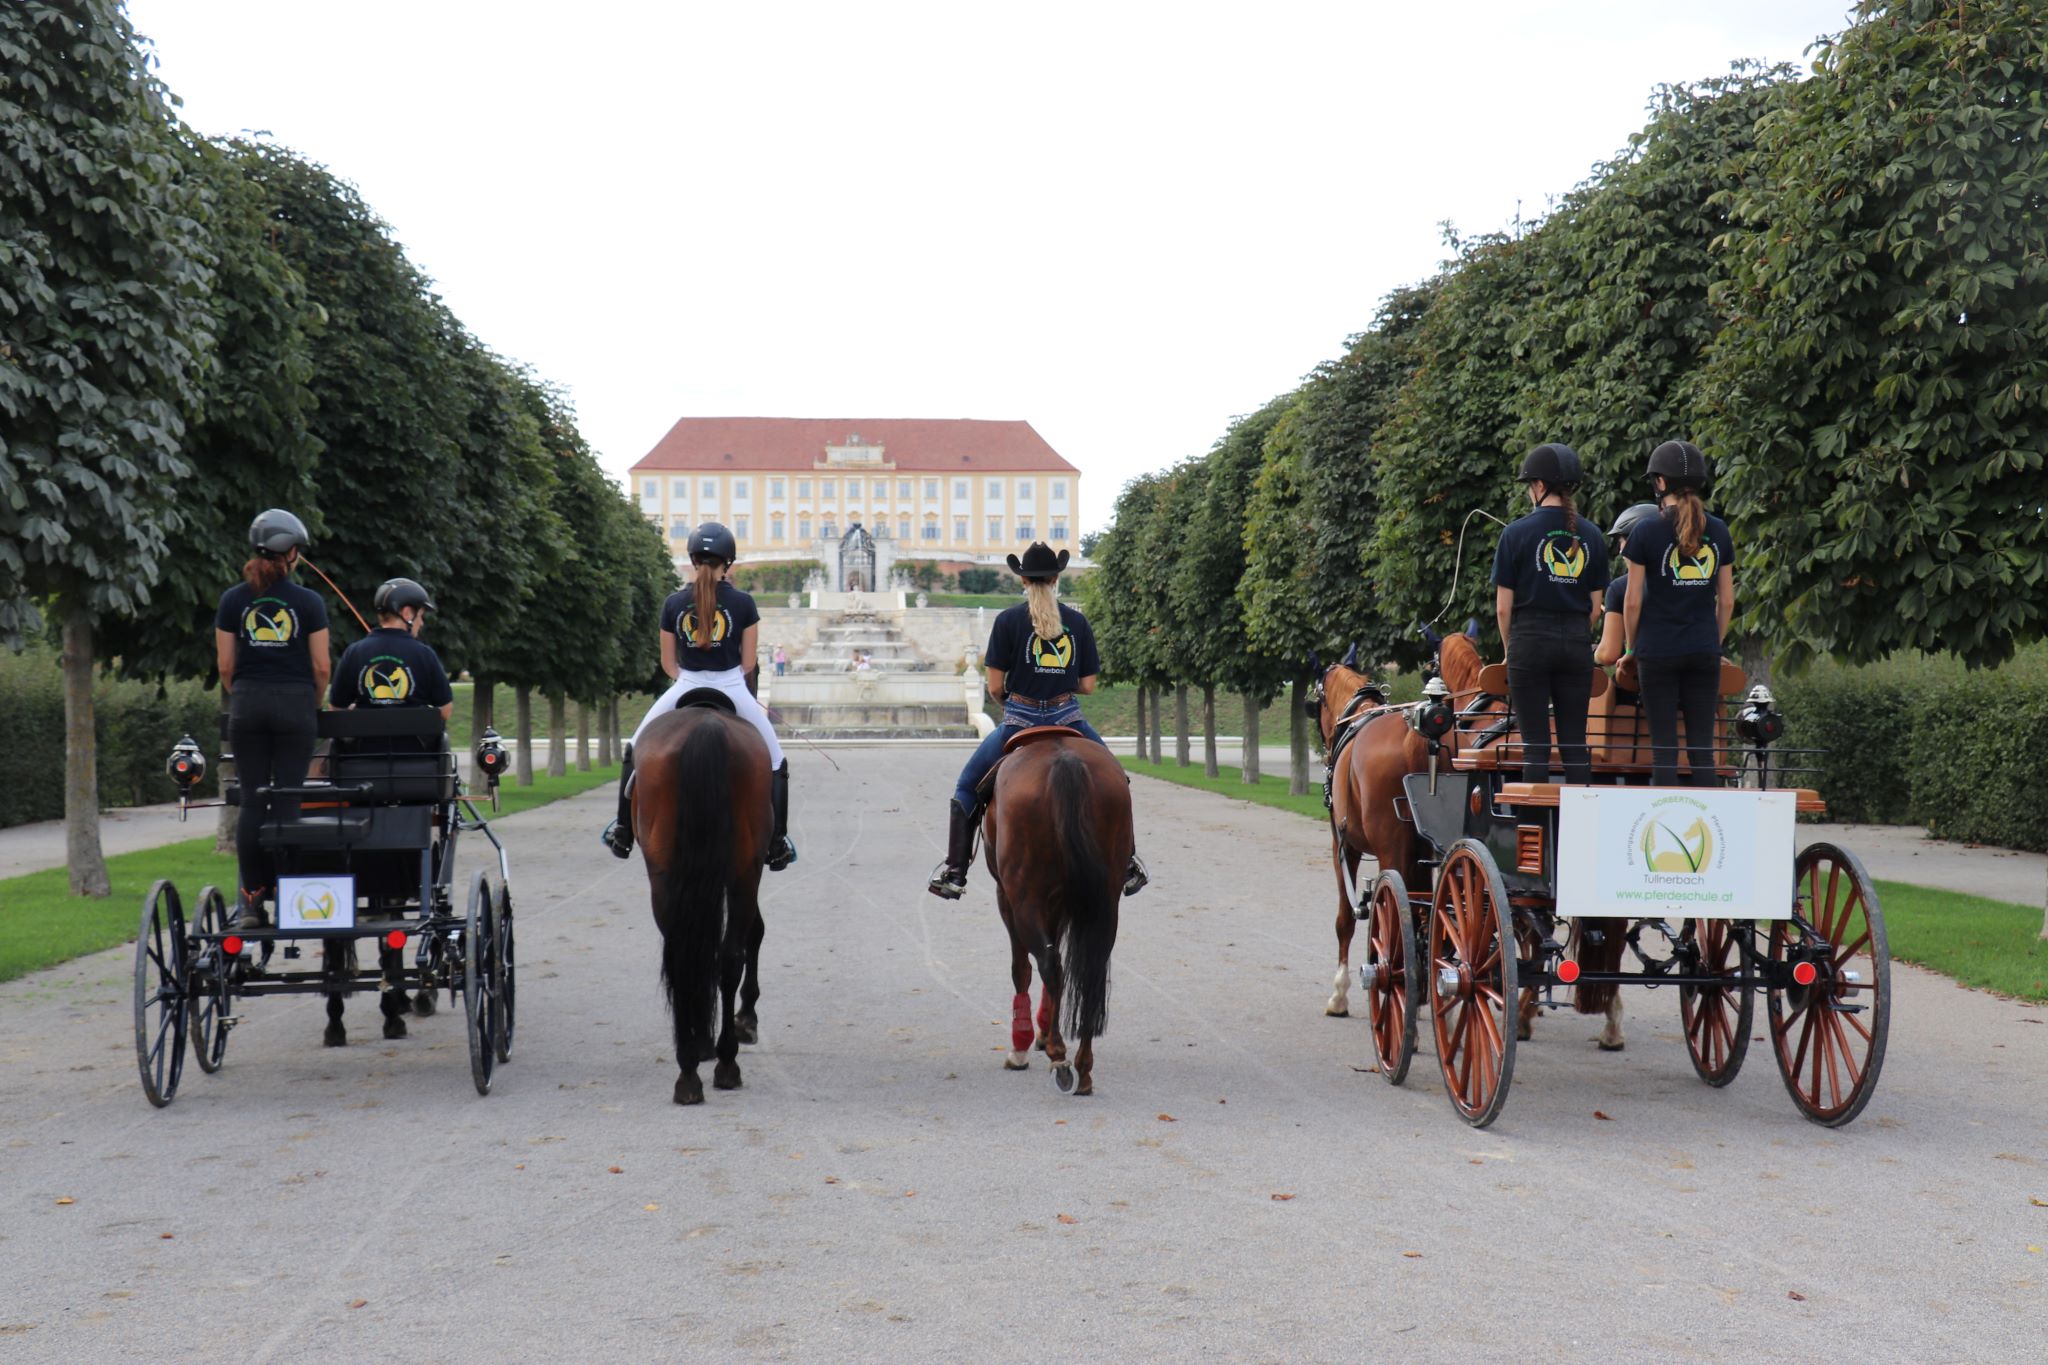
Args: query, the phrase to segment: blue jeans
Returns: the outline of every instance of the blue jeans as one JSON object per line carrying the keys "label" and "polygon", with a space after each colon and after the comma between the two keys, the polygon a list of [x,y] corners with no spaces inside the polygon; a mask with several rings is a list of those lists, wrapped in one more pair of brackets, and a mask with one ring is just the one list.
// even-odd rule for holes
{"label": "blue jeans", "polygon": [[1105,741],[1082,715],[1079,703],[1076,701],[1052,711],[1006,705],[1003,720],[980,744],[961,772],[953,797],[954,802],[965,812],[973,812],[976,806],[976,788],[1002,754],[1003,743],[1018,729],[1044,725],[1063,725],[1106,747]]}

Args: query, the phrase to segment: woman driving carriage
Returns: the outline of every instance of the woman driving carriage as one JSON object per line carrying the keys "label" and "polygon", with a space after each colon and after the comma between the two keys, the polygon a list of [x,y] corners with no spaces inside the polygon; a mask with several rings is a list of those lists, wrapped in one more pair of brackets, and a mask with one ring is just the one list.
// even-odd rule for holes
{"label": "woman driving carriage", "polygon": [[[1008,565],[1025,582],[1025,602],[1001,611],[993,625],[984,657],[988,693],[1005,707],[1003,720],[981,743],[962,770],[949,806],[948,854],[927,885],[932,895],[957,900],[963,893],[982,810],[976,789],[1001,756],[1005,740],[1019,729],[1052,725],[1066,726],[1101,744],[1102,738],[1081,714],[1079,696],[1094,692],[1101,665],[1091,627],[1082,612],[1057,600],[1056,584],[1070,557],[1066,549],[1056,553],[1044,542],[1032,542],[1022,558],[1009,554]],[[1135,852],[1127,869],[1123,895],[1135,895],[1149,880]]]}
{"label": "woman driving carriage", "polygon": [[1523,781],[1549,782],[1553,703],[1558,744],[1568,783],[1590,784],[1592,777],[1587,731],[1593,660],[1589,633],[1601,609],[1599,596],[1610,580],[1606,545],[1598,535],[1586,535],[1572,496],[1583,477],[1581,461],[1572,447],[1546,442],[1526,454],[1518,471],[1534,509],[1503,531],[1493,570],[1500,633],[1506,648],[1510,701],[1524,744]]}
{"label": "woman driving carriage", "polygon": [[1652,747],[1653,784],[1678,785],[1678,716],[1684,714],[1691,785],[1720,786],[1714,750],[1715,717],[1722,642],[1733,614],[1733,542],[1725,522],[1705,511],[1701,496],[1710,478],[1706,457],[1695,444],[1673,440],[1652,451],[1647,470],[1663,515],[1644,522],[1632,535],[1625,554],[1629,563],[1626,625],[1630,654],[1635,655]]}
{"label": "woman driving carriage", "polygon": [[266,818],[293,819],[299,812],[298,798],[264,796],[269,787],[298,787],[305,784],[316,738],[316,719],[331,667],[327,613],[319,596],[289,578],[309,540],[303,522],[287,510],[269,509],[256,516],[247,534],[254,553],[243,567],[243,579],[222,595],[215,619],[216,660],[224,691],[229,694],[229,736],[235,762],[240,801],[236,832],[240,900],[231,927],[246,930],[269,925],[264,899],[274,886],[274,860],[262,851],[259,834]]}
{"label": "woman driving carriage", "polygon": [[[766,866],[778,872],[798,859],[787,830],[789,767],[765,708],[757,701],[759,613],[752,597],[727,581],[737,554],[735,537],[724,525],[708,521],[692,531],[689,542],[695,581],[668,598],[660,616],[662,670],[675,679],[671,687],[651,706],[634,733],[635,742],[653,719],[674,709],[686,692],[700,688],[716,689],[730,698],[738,715],[753,724],[767,745],[772,773],[773,836]],[[623,753],[617,817],[604,830],[603,841],[619,858],[629,857],[633,847],[629,784],[633,769],[631,740]],[[708,622],[698,609],[698,603],[711,603]]]}

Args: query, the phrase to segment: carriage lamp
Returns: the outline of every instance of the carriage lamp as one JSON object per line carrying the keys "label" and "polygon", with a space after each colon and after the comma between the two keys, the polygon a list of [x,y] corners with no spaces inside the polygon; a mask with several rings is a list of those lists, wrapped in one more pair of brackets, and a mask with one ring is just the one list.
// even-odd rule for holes
{"label": "carriage lamp", "polygon": [[510,756],[502,745],[501,738],[493,727],[487,726],[477,745],[476,760],[478,767],[488,780],[494,785],[505,775],[510,765]]}
{"label": "carriage lamp", "polygon": [[187,734],[173,747],[166,764],[166,772],[182,794],[187,793],[203,780],[207,765],[203,754],[193,737]]}
{"label": "carriage lamp", "polygon": [[1454,727],[1456,718],[1450,702],[1450,691],[1441,677],[1431,677],[1424,686],[1422,703],[1412,714],[1412,725],[1415,730],[1433,743],[1441,741]]}
{"label": "carriage lamp", "polygon": [[1785,727],[1783,714],[1776,710],[1773,695],[1765,685],[1757,684],[1749,693],[1743,709],[1736,718],[1737,734],[1761,748],[1783,737]]}

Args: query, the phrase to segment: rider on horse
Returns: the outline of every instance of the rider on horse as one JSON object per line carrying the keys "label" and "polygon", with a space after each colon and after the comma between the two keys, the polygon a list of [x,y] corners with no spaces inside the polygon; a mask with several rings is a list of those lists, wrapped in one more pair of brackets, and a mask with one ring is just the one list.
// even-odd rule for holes
{"label": "rider on horse", "polygon": [[[796,860],[796,849],[787,832],[789,767],[765,708],[757,701],[759,613],[752,597],[727,581],[737,553],[734,534],[720,523],[706,522],[692,531],[689,542],[695,582],[668,597],[661,614],[662,666],[676,681],[650,708],[634,733],[635,742],[653,719],[675,709],[685,693],[702,688],[716,689],[729,697],[737,714],[755,727],[767,746],[772,774],[773,837],[766,862],[769,870],[780,871]],[[633,749],[630,741],[623,756],[617,816],[604,832],[603,841],[620,859],[630,856],[634,839],[630,801]],[[698,603],[710,604],[710,611],[700,613]]]}
{"label": "rider on horse", "polygon": [[[1056,553],[1044,542],[1033,542],[1022,557],[1008,555],[1009,567],[1024,580],[1026,601],[997,615],[984,656],[989,694],[1004,704],[1004,719],[982,742],[962,770],[950,804],[947,860],[934,872],[927,889],[940,898],[957,899],[963,894],[983,809],[977,791],[986,775],[1001,757],[1005,741],[1020,729],[1041,726],[1066,726],[1101,744],[1102,738],[1081,714],[1079,696],[1095,691],[1100,663],[1091,627],[1083,613],[1056,600],[1056,583],[1070,556],[1065,549]],[[1127,870],[1122,894],[1131,896],[1148,883],[1147,875],[1134,852]]]}

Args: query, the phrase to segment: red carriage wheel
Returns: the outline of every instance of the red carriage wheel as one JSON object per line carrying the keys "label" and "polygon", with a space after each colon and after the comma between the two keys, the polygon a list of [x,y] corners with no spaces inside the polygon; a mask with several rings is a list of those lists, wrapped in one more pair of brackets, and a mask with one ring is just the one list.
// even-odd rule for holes
{"label": "red carriage wheel", "polygon": [[1511,1083],[1515,1042],[1513,1017],[1518,981],[1511,916],[1505,885],[1493,857],[1479,841],[1463,838],[1453,845],[1439,872],[1428,934],[1429,989],[1438,1059],[1449,1096],[1461,1117],[1474,1127],[1485,1127],[1497,1117]]}
{"label": "red carriage wheel", "polygon": [[1816,843],[1803,850],[1796,861],[1793,918],[1772,923],[1769,940],[1772,982],[1767,994],[1770,1031],[1781,1074],[1796,1104],[1809,1119],[1833,1128],[1855,1119],[1872,1095],[1885,1056],[1889,1010],[1889,950],[1880,905],[1869,877],[1855,856],[1831,844]]}
{"label": "red carriage wheel", "polygon": [[1374,880],[1362,915],[1367,939],[1364,978],[1370,1026],[1379,1070],[1391,1084],[1400,1084],[1406,1077],[1415,1049],[1419,999],[1411,969],[1418,957],[1412,910],[1403,879],[1397,871],[1385,870]]}
{"label": "red carriage wheel", "polygon": [[[1721,1087],[1732,1081],[1742,1066],[1751,1037],[1754,1003],[1754,978],[1745,964],[1733,924],[1720,919],[1687,919],[1681,925],[1677,943],[1686,972],[1725,978],[1726,984],[1679,987],[1681,1020],[1688,1050],[1697,1075],[1710,1086]],[[1753,925],[1745,925],[1744,933],[1754,933]]]}

